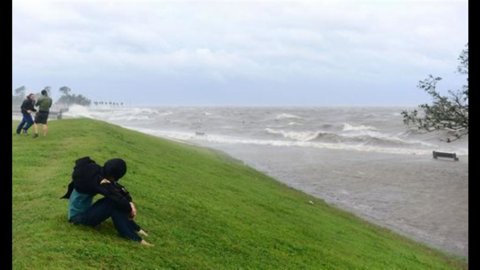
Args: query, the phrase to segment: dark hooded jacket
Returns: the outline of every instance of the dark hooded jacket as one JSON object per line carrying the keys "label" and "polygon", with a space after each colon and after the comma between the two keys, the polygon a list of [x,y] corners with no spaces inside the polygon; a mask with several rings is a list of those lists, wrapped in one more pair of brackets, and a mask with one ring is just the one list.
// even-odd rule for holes
{"label": "dark hooded jacket", "polygon": [[[72,175],[72,180],[68,186],[67,193],[60,198],[68,199],[74,189],[81,193],[89,194],[92,195],[101,194],[110,199],[117,205],[118,209],[127,213],[131,212],[131,208],[130,203],[132,199],[129,193],[122,185],[118,184],[118,179],[126,173],[126,167],[124,161],[119,159],[107,161],[104,167],[97,164],[88,156],[76,160]],[[115,181],[102,181],[106,176],[115,176]],[[112,175],[112,171],[117,172]],[[117,161],[123,161],[121,163]]]}
{"label": "dark hooded jacket", "polygon": [[29,114],[28,111],[29,110],[33,112],[34,112],[38,111],[34,108],[34,101],[27,97],[23,102],[21,106],[21,110],[22,114]]}

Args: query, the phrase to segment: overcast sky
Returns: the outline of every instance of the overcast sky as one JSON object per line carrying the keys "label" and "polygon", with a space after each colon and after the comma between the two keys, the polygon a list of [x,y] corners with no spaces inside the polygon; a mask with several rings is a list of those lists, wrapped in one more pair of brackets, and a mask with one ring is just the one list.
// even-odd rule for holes
{"label": "overcast sky", "polygon": [[154,1],[138,0],[108,1],[68,0],[60,1],[14,0],[13,5],[13,87],[26,86],[29,92],[38,92],[46,86],[50,86],[55,100],[61,95],[57,88],[68,85],[74,94],[81,94],[93,100],[117,101],[132,105],[296,105],[313,106],[336,105],[416,105],[430,101],[430,97],[415,86],[430,74],[445,78],[438,86],[445,90],[459,88],[465,81],[465,77],[456,73],[459,54],[468,42],[468,0],[399,0],[281,1]]}

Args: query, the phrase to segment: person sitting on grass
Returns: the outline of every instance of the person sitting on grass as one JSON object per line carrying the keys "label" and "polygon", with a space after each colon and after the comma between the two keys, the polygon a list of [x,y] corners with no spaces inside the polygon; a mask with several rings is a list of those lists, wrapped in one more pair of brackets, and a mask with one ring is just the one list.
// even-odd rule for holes
{"label": "person sitting on grass", "polygon": [[[125,175],[127,169],[125,161],[122,159],[116,158],[106,161],[103,167],[97,164],[88,156],[76,160],[72,175],[72,180],[68,186],[68,190],[62,198],[69,199],[68,210],[68,220],[72,223],[95,227],[110,217],[112,218],[113,224],[120,236],[140,243],[147,246],[154,246],[143,239],[138,235],[149,236],[134,220],[136,216],[137,212],[136,208],[128,191],[121,185],[117,182]],[[97,193],[105,196],[92,204],[93,198]]]}

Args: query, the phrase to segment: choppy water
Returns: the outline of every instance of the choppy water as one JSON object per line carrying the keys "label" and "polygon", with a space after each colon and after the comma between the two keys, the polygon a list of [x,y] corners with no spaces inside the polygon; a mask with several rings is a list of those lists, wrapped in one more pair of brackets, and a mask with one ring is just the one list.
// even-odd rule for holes
{"label": "choppy water", "polygon": [[448,144],[440,139],[446,139],[437,133],[423,134],[413,130],[408,130],[403,123],[400,113],[403,108],[389,107],[385,108],[361,107],[297,108],[254,108],[242,107],[216,108],[212,107],[176,108],[128,108],[122,107],[104,108],[100,107],[87,109],[83,107],[73,107],[64,116],[84,116],[103,120],[148,133],[170,138],[188,141],[204,145],[226,144],[233,145],[267,145],[281,147],[295,147],[344,150],[399,154],[431,154],[432,150],[455,152],[459,155],[468,155],[468,137]]}

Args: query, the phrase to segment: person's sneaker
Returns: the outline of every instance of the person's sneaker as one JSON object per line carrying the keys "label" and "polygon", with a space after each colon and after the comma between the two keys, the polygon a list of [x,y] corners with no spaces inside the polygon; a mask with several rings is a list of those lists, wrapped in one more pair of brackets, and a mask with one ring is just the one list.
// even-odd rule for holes
{"label": "person's sneaker", "polygon": [[33,136],[33,138],[37,138],[38,136],[38,134],[36,132]]}

